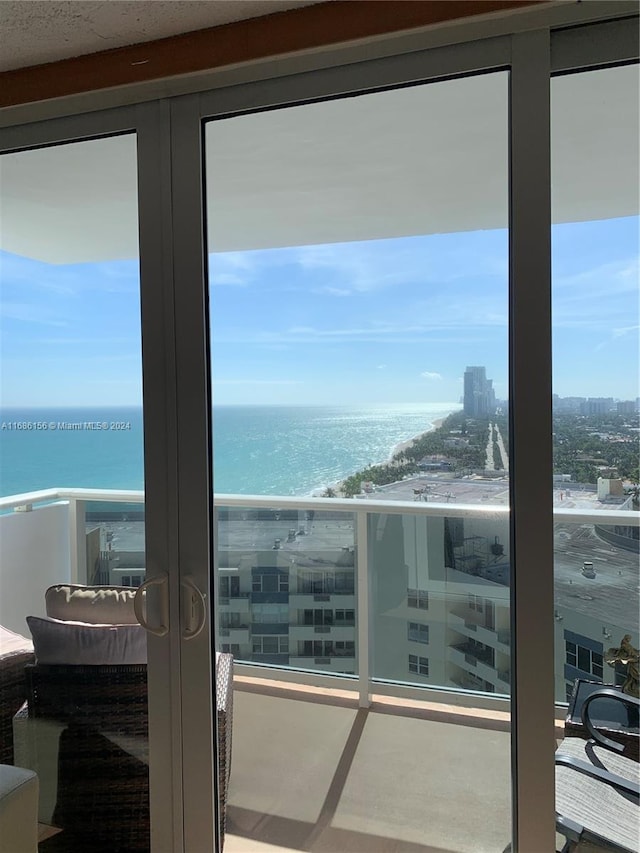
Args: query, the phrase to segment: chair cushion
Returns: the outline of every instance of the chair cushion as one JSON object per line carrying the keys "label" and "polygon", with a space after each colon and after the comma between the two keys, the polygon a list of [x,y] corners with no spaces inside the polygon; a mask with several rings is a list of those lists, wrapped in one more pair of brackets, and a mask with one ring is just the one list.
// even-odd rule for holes
{"label": "chair cushion", "polygon": [[0,659],[8,658],[15,655],[22,655],[33,651],[33,643],[28,639],[7,629],[0,625]]}
{"label": "chair cushion", "polygon": [[37,664],[99,665],[110,664],[144,664],[147,660],[146,632],[139,624],[101,625],[29,616],[27,622],[32,634]]}
{"label": "chair cushion", "polygon": [[38,777],[34,771],[17,767],[0,765],[0,850],[15,853],[37,853],[38,831],[37,819],[38,807]]}
{"label": "chair cushion", "polygon": [[[640,821],[640,812],[637,801],[630,796],[599,780],[585,775],[569,767],[556,765],[556,812],[582,826],[590,838],[605,839],[619,850],[636,851]],[[589,741],[568,737],[560,743],[557,752],[568,756],[636,782],[639,778],[640,766],[635,762]]]}
{"label": "chair cushion", "polygon": [[87,586],[68,584],[60,584],[49,587],[45,593],[46,616],[60,620],[89,623],[122,625],[127,624],[138,624],[133,605],[136,590],[131,588],[100,586]]}

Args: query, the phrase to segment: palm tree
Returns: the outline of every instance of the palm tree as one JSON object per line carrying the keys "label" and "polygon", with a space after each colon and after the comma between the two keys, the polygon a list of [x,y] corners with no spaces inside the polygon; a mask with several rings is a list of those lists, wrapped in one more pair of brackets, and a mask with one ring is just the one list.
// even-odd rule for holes
{"label": "palm tree", "polygon": [[327,487],[324,492],[323,491],[322,497],[327,498],[334,498],[337,496],[335,490],[331,487]]}

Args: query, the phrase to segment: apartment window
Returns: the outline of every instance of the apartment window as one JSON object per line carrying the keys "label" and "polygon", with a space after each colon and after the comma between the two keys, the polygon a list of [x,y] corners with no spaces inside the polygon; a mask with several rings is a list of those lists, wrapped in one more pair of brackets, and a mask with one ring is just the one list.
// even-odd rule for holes
{"label": "apartment window", "polygon": [[429,626],[421,623],[413,622],[408,622],[408,640],[425,644],[429,644]]}
{"label": "apartment window", "polygon": [[578,644],[569,641],[565,641],[566,649],[566,663],[582,671],[593,675],[599,678],[603,678],[603,657],[601,653],[586,648]]}
{"label": "apartment window", "polygon": [[219,594],[221,598],[239,597],[240,591],[240,581],[239,577],[220,576],[219,581]]}
{"label": "apartment window", "polygon": [[485,626],[491,630],[495,630],[495,606],[492,600],[486,600]]}
{"label": "apartment window", "polygon": [[252,648],[253,654],[289,654],[289,641],[288,637],[280,636],[257,636],[253,635]]}
{"label": "apartment window", "polygon": [[335,574],[335,589],[336,593],[349,594],[354,592],[354,576],[353,571],[337,571]]}
{"label": "apartment window", "polygon": [[289,623],[289,608],[287,604],[275,603],[268,603],[266,604],[253,604],[251,610],[252,622],[260,624]]}
{"label": "apartment window", "polygon": [[480,613],[484,612],[484,601],[482,597],[470,594],[468,597],[468,603],[469,609],[474,610]]}
{"label": "apartment window", "polygon": [[228,643],[222,643],[221,646],[221,651],[224,653],[230,653],[236,657],[240,657],[240,645],[235,643],[230,644]]}
{"label": "apartment window", "polygon": [[429,603],[428,591],[417,589],[408,589],[407,593],[408,607],[420,609],[428,609]]}
{"label": "apartment window", "polygon": [[299,643],[299,651],[302,656],[327,657],[355,657],[355,641],[341,641],[335,642],[331,641],[311,640],[306,640]]}
{"label": "apartment window", "polygon": [[413,655],[408,655],[408,664],[409,672],[425,676],[429,676],[429,660],[425,657]]}
{"label": "apartment window", "polygon": [[315,609],[305,609],[303,612],[303,624],[305,625],[324,626],[333,624],[333,611],[330,609],[317,608]]}
{"label": "apartment window", "polygon": [[341,625],[355,625],[355,611],[352,609],[339,609],[335,611],[335,620],[336,624]]}
{"label": "apartment window", "polygon": [[298,591],[302,593],[325,594],[330,594],[334,593],[343,594],[352,594],[354,591],[354,576],[352,571],[324,572],[307,572],[301,571],[299,578],[299,584]]}
{"label": "apartment window", "polygon": [[484,679],[474,673],[466,672],[465,675],[465,682],[472,686],[476,689],[481,691],[485,689],[486,683]]}
{"label": "apartment window", "polygon": [[495,667],[495,649],[479,641],[469,639],[466,643],[465,653],[467,653],[481,662],[491,667]]}
{"label": "apartment window", "polygon": [[241,614],[237,612],[220,612],[220,623],[222,628],[238,628],[242,626]]}
{"label": "apartment window", "polygon": [[328,594],[333,591],[332,574],[321,572],[309,572],[301,571],[299,578],[299,592],[307,594]]}
{"label": "apartment window", "polygon": [[289,578],[287,574],[283,573],[275,574],[257,574],[252,577],[252,592],[289,592]]}

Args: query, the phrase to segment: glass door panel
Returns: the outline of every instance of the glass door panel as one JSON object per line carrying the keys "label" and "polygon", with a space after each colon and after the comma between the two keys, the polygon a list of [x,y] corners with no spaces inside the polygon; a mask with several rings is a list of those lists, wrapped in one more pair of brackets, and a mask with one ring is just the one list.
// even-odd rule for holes
{"label": "glass door panel", "polygon": [[[311,839],[333,850],[387,849],[413,843],[461,851],[505,849],[511,838],[509,714],[510,668],[510,596],[508,378],[508,73],[501,72],[213,120],[205,125],[205,143],[219,625],[217,646],[239,662],[235,701],[234,760],[227,817],[229,850],[245,850],[251,837],[283,847]],[[384,696],[390,713],[367,710],[370,694]],[[392,796],[387,783],[390,776],[404,780]],[[465,726],[450,706],[465,705]]]}
{"label": "glass door panel", "polygon": [[[588,746],[582,702],[594,691],[604,686],[619,694],[638,696],[638,649],[640,642],[638,468],[639,458],[640,338],[638,322],[640,307],[638,281],[640,252],[639,179],[640,146],[639,127],[640,80],[637,64],[574,73],[552,79],[553,328],[554,543],[555,699],[570,706],[561,752],[609,768],[610,750]],[[610,808],[618,817],[615,826],[605,829],[581,806],[583,791],[572,768],[557,768],[557,811],[574,824],[566,833],[573,841],[578,831],[585,842],[598,835],[632,850],[637,842],[637,814],[629,813],[625,795],[611,788]],[[615,772],[637,781],[638,710],[614,698],[597,698],[591,705],[591,720],[625,750]],[[625,817],[630,818],[629,831],[625,831]]]}
{"label": "glass door panel", "polygon": [[638,113],[639,77],[637,64],[569,75],[552,80],[553,211],[554,459],[556,638],[556,701],[569,701],[577,678],[620,685],[625,680],[625,664],[611,660],[610,649],[619,648],[625,634],[636,648],[639,644],[637,485],[638,480],[639,316],[638,265],[640,256],[638,190]]}
{"label": "glass door panel", "polygon": [[[133,592],[145,579],[145,519],[136,134],[129,134],[4,154],[0,160],[2,228],[0,250],[2,378],[0,405],[0,543],[2,568],[0,614],[4,643],[17,645],[25,651],[26,680],[11,712],[16,714],[6,736],[4,761],[35,770],[39,777],[41,850],[149,850],[149,757],[147,697],[147,635],[134,613]],[[36,665],[27,647],[33,639]]]}

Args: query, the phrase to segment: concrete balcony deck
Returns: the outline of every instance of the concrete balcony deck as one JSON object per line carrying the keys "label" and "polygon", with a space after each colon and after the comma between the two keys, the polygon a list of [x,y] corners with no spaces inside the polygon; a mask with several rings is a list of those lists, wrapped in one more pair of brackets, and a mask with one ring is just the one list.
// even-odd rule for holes
{"label": "concrete balcony deck", "polygon": [[502,853],[511,839],[511,788],[509,714],[503,711],[485,710],[375,696],[369,710],[358,709],[354,693],[273,682],[239,676],[235,680],[232,768],[225,853],[257,853],[261,851],[325,851],[335,853]]}

